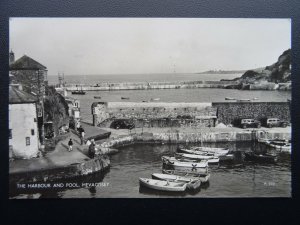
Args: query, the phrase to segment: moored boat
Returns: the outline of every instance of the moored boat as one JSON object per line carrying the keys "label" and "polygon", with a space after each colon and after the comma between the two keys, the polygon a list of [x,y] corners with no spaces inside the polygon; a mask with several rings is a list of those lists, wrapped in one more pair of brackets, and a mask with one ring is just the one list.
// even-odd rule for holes
{"label": "moored boat", "polygon": [[144,178],[139,178],[139,181],[140,185],[153,189],[163,191],[181,192],[185,191],[187,187],[187,183],[183,182],[173,182],[169,181],[159,180]]}
{"label": "moored boat", "polygon": [[194,154],[180,153],[176,153],[176,156],[187,158],[193,159],[204,160],[212,159],[217,158],[216,156],[212,155],[202,155]]}
{"label": "moored boat", "polygon": [[203,155],[210,155],[219,156],[223,156],[227,154],[228,154],[229,150],[227,149],[210,148],[204,147],[195,147],[191,149],[189,149],[179,148],[179,151],[190,154]]}
{"label": "moored boat", "polygon": [[130,97],[121,97],[121,99],[126,100],[130,99],[128,98]]}
{"label": "moored boat", "polygon": [[237,99],[237,102],[251,102],[251,99]]}
{"label": "moored boat", "polygon": [[195,177],[181,176],[173,175],[169,174],[157,173],[153,173],[152,176],[153,179],[157,179],[162,180],[176,182],[182,182],[187,183],[187,188],[190,189],[195,189],[199,188],[201,184],[201,180],[200,179]]}
{"label": "moored boat", "polygon": [[219,163],[219,159],[220,158],[216,157],[209,159],[203,159],[189,158],[180,156],[178,157],[168,157],[167,156],[168,160],[175,161],[175,160],[181,162],[188,162],[197,163],[202,161],[202,162],[206,161],[210,164],[217,163]]}
{"label": "moored boat", "polygon": [[95,99],[101,99],[101,96],[94,96]]}
{"label": "moored boat", "polygon": [[281,152],[284,152],[291,153],[292,148],[291,143],[287,142],[281,142],[281,143],[277,141],[278,142],[274,141],[268,141],[266,142],[265,143],[265,144],[271,147],[276,149],[277,150]]}
{"label": "moored boat", "polygon": [[229,97],[225,97],[225,100],[237,100],[235,98]]}
{"label": "moored boat", "polygon": [[208,162],[207,160],[203,160],[199,162],[193,162],[181,161],[177,160],[173,157],[168,157],[164,156],[162,157],[163,167],[164,165],[168,166],[172,166],[175,170],[182,170],[195,171],[201,173],[207,173],[208,171]]}
{"label": "moored boat", "polygon": [[248,161],[253,161],[269,163],[273,163],[277,162],[277,156],[272,154],[257,154],[253,152],[245,152],[245,160]]}
{"label": "moored boat", "polygon": [[78,87],[77,90],[71,92],[73,96],[74,95],[85,95],[86,93],[86,92],[82,90],[82,86],[80,91],[79,89],[78,91]]}
{"label": "moored boat", "polygon": [[202,174],[204,173],[199,173],[191,171],[190,172],[174,170],[167,170],[164,169],[161,171],[165,174],[176,175],[180,176],[184,177],[182,176],[192,177],[200,179],[202,183],[208,182],[210,177],[210,174],[206,173]]}

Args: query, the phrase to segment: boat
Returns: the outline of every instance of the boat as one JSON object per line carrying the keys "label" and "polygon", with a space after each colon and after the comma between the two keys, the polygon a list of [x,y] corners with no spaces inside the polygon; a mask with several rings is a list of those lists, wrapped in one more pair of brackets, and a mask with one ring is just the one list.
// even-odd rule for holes
{"label": "boat", "polygon": [[256,140],[260,143],[269,143],[271,142],[275,144],[278,144],[291,143],[291,140],[287,139],[273,139],[263,138],[259,138]]}
{"label": "boat", "polygon": [[173,175],[169,174],[157,173],[153,173],[152,176],[153,179],[163,180],[167,181],[178,182],[182,182],[187,183],[187,188],[190,189],[195,189],[199,188],[201,184],[201,180],[200,179],[195,177],[181,176]]}
{"label": "boat", "polygon": [[237,99],[237,102],[251,102],[251,99]]}
{"label": "boat", "polygon": [[128,97],[121,97],[121,99],[126,100],[131,99]]}
{"label": "boat", "polygon": [[220,158],[216,157],[209,159],[199,159],[195,158],[191,159],[193,158],[184,157],[180,156],[179,158],[177,157],[168,157],[168,159],[172,161],[176,160],[182,162],[190,162],[197,163],[202,161],[206,161],[210,164],[219,163],[219,159]]}
{"label": "boat", "polygon": [[159,98],[151,98],[151,101],[159,101],[161,99]]}
{"label": "boat", "polygon": [[209,161],[203,160],[199,162],[195,162],[181,161],[177,160],[173,157],[174,158],[170,157],[164,156],[162,158],[163,166],[170,166],[174,168],[176,170],[182,170],[194,171],[203,173],[207,173],[208,171],[208,162]]}
{"label": "boat", "polygon": [[177,175],[183,177],[192,177],[200,179],[201,182],[204,183],[208,182],[210,177],[210,174],[206,173],[202,174],[204,173],[199,173],[191,171],[189,172],[182,171],[176,170],[167,170],[163,169],[162,171],[164,174]]}
{"label": "boat", "polygon": [[219,160],[222,161],[229,161],[234,160],[235,157],[234,154],[226,154],[228,155],[220,156],[219,155]]}
{"label": "boat", "polygon": [[199,147],[197,148],[188,149],[180,148],[178,149],[179,151],[190,154],[202,155],[206,155],[221,156],[227,155],[229,151],[228,149],[218,149],[208,148],[202,147],[204,148]]}
{"label": "boat", "polygon": [[86,92],[82,90],[82,86],[80,91],[79,89],[78,91],[78,87],[77,90],[71,92],[73,96],[74,95],[85,95],[86,93]]}
{"label": "boat", "polygon": [[180,192],[184,192],[185,191],[187,187],[187,183],[183,182],[175,182],[160,180],[144,178],[139,178],[139,182],[141,186],[145,186],[145,187],[157,190],[164,191]]}
{"label": "boat", "polygon": [[225,97],[225,100],[237,100],[235,98],[229,97]]}
{"label": "boat", "polygon": [[264,143],[266,144],[266,145],[276,149],[277,150],[279,150],[281,152],[286,152],[291,153],[291,143],[289,142],[268,141]]}
{"label": "boat", "polygon": [[253,161],[269,163],[274,163],[278,161],[276,160],[278,160],[276,155],[272,154],[264,153],[266,154],[257,154],[253,152],[245,152],[245,160],[248,161]]}
{"label": "boat", "polygon": [[255,97],[251,100],[258,100],[260,98],[257,97]]}
{"label": "boat", "polygon": [[94,96],[95,99],[101,99],[101,96]]}
{"label": "boat", "polygon": [[206,160],[216,158],[218,158],[213,155],[200,155],[194,154],[180,153],[176,153],[176,156],[178,156],[186,158],[195,159]]}
{"label": "boat", "polygon": [[229,150],[230,149],[224,148],[217,148],[209,147],[205,147],[201,146],[203,147],[193,147],[192,150],[194,150],[210,153],[215,153],[219,155],[224,155],[228,154]]}

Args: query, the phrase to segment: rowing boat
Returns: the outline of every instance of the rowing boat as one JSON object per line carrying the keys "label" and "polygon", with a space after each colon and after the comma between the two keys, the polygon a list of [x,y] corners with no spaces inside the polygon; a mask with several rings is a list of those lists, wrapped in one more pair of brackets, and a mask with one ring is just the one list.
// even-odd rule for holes
{"label": "rowing boat", "polygon": [[200,179],[202,183],[208,182],[210,177],[210,174],[206,173],[202,174],[204,173],[192,172],[193,171],[188,172],[175,170],[163,170],[161,171],[165,174],[176,175],[183,177],[185,176],[190,177],[192,177]]}
{"label": "rowing boat", "polygon": [[253,161],[269,163],[273,163],[277,162],[277,156],[275,155],[269,154],[265,153],[267,154],[257,154],[253,152],[245,152],[245,160],[248,161]]}
{"label": "rowing boat", "polygon": [[214,156],[215,155],[204,155],[192,154],[180,153],[176,153],[176,155],[181,157],[193,159],[203,160],[207,160],[217,158],[219,158]]}
{"label": "rowing boat", "polygon": [[176,170],[187,170],[199,172],[203,173],[207,173],[208,169],[208,162],[207,160],[203,160],[199,162],[193,162],[181,161],[177,160],[173,157],[163,156],[162,159],[163,165],[170,166],[171,166]]}
{"label": "rowing boat", "polygon": [[272,141],[269,141],[265,142],[265,144],[271,147],[276,149],[277,150],[281,152],[286,152],[291,153],[291,143],[280,143]]}
{"label": "rowing boat", "polygon": [[188,149],[180,148],[179,151],[190,154],[203,155],[208,155],[219,156],[223,156],[227,154],[228,154],[229,150],[227,149],[215,149],[203,148],[197,147],[199,148]]}
{"label": "rowing boat", "polygon": [[201,184],[201,180],[200,179],[195,177],[181,176],[173,175],[169,174],[157,173],[153,173],[152,176],[153,179],[157,179],[162,180],[176,182],[182,182],[187,183],[187,188],[190,189],[195,189],[199,188]]}
{"label": "rowing boat", "polygon": [[169,181],[159,180],[144,178],[139,178],[139,182],[141,186],[144,186],[153,189],[163,191],[181,192],[185,191],[187,187],[187,183],[181,182],[173,182]]}

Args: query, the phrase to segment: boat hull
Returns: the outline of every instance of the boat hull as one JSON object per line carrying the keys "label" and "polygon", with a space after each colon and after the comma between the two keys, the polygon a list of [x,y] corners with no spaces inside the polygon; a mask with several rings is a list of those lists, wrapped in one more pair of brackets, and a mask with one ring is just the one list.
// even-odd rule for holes
{"label": "boat hull", "polygon": [[139,181],[140,185],[148,188],[161,191],[178,192],[183,192],[186,190],[187,186],[187,184],[186,183],[182,183],[165,181],[151,179],[145,178],[139,178]]}
{"label": "boat hull", "polygon": [[163,174],[156,173],[152,174],[152,178],[155,179],[170,181],[177,182],[183,182],[187,183],[187,188],[190,189],[195,189],[199,188],[201,184],[201,180],[199,178],[184,176],[183,177],[181,176],[167,174]]}
{"label": "boat hull", "polygon": [[192,150],[188,149],[182,149],[184,148],[178,150],[184,153],[199,155],[210,155],[218,157],[219,156],[226,156],[224,155],[228,154],[229,150],[217,150],[213,151],[215,150],[201,149],[196,149],[196,148]]}
{"label": "boat hull", "polygon": [[248,161],[252,161],[268,163],[275,163],[277,162],[277,158],[278,157],[269,155],[265,155],[259,154],[261,155],[255,154],[252,152],[245,152],[245,160]]}
{"label": "boat hull", "polygon": [[200,179],[201,182],[204,183],[208,182],[210,177],[210,174],[206,173],[202,174],[203,173],[191,172],[187,172],[175,170],[163,170],[161,171],[165,174],[173,175],[192,177],[199,179]]}

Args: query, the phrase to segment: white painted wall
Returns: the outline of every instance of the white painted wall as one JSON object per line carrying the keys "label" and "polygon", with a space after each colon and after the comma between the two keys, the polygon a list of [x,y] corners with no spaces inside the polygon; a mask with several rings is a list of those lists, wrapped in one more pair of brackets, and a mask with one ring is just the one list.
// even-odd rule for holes
{"label": "white painted wall", "polygon": [[[37,156],[39,143],[38,136],[38,129],[37,122],[35,122],[36,116],[36,105],[33,103],[26,103],[21,104],[9,104],[9,129],[12,129],[12,139],[9,139],[9,145],[11,145],[13,149],[13,156],[17,158],[23,158],[28,159]],[[30,137],[30,145],[26,145],[26,137]],[[31,130],[32,128],[34,131],[34,135],[32,135]]]}

